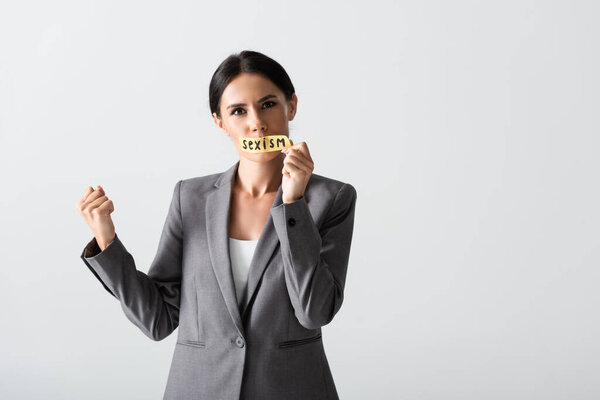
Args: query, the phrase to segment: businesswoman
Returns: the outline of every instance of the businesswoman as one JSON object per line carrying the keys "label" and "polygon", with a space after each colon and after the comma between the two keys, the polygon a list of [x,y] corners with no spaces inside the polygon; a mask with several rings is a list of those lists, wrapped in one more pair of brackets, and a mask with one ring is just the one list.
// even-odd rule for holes
{"label": "businesswoman", "polygon": [[339,399],[324,349],[321,328],[333,319],[342,304],[354,222],[356,191],[351,184],[313,173],[314,163],[306,142],[293,143],[282,151],[249,154],[240,147],[238,139],[289,134],[288,124],[297,112],[297,97],[289,76],[278,62],[258,52],[243,51],[225,58],[214,73],[209,88],[210,107],[215,124],[224,135],[230,137],[239,154],[239,160],[224,172],[181,180],[176,183],[156,255],[146,274],[136,268],[135,261],[116,232],[110,216],[115,206],[100,186],[87,188],[76,206],[95,236],[84,248],[80,257],[108,292],[118,300],[127,318],[152,340],[161,340],[179,328],[163,399],[299,399]]}

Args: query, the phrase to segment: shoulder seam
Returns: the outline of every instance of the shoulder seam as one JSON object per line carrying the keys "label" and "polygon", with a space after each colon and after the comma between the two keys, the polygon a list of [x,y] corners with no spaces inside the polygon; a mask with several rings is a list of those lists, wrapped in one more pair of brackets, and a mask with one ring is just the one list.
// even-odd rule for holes
{"label": "shoulder seam", "polygon": [[183,233],[184,230],[183,227],[183,223],[181,207],[181,187],[183,183],[183,179],[180,179],[178,183],[178,205],[180,221],[180,225]]}
{"label": "shoulder seam", "polygon": [[339,196],[344,187],[348,184],[344,182],[336,194],[325,216],[329,216],[331,212],[331,211],[336,203]]}

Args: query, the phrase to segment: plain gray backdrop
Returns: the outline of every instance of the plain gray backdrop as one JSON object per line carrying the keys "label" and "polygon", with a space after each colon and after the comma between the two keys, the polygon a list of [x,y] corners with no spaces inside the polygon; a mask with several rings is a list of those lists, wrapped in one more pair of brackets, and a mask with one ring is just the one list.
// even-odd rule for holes
{"label": "plain gray backdrop", "polygon": [[208,105],[208,84],[217,65],[231,53],[247,49],[261,51],[280,62],[291,76],[300,102],[290,135],[294,142],[307,141],[318,174],[352,183],[358,191],[355,225],[344,304],[334,321],[322,329],[325,347],[341,399],[597,399],[600,395],[600,273],[599,188],[600,113],[599,2],[590,1],[297,1],[159,2],[137,1],[12,1],[0,4],[0,323],[0,397],[4,399],[113,399],[115,393],[126,393],[122,399],[162,399],[176,338],[174,333],[162,342],[152,342],[130,322],[78,256],[92,235],[75,206],[86,186],[102,185],[116,206],[112,220],[139,270],[146,272],[154,256],[174,185],[179,180],[223,171],[239,159],[232,142],[214,126]]}

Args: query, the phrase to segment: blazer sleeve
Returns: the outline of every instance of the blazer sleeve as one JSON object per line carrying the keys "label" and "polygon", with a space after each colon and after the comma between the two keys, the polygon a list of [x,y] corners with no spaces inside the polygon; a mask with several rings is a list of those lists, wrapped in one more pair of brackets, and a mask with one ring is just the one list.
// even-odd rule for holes
{"label": "blazer sleeve", "polygon": [[146,335],[153,340],[162,340],[178,327],[182,270],[182,247],[183,231],[180,207],[180,189],[182,182],[181,179],[175,186],[172,198],[159,242],[157,252],[147,274],[136,269],[135,261],[118,236],[101,252],[95,237],[86,245],[81,255],[83,261],[100,281],[106,290],[119,301],[126,316],[132,322]]}
{"label": "blazer sleeve", "polygon": [[308,329],[316,329],[329,323],[339,310],[342,304],[354,223],[355,206],[357,195],[355,188],[350,183],[344,183],[338,192],[321,228],[316,226],[304,197],[290,203],[283,203],[270,210],[280,242],[286,285],[295,314],[301,325]]}

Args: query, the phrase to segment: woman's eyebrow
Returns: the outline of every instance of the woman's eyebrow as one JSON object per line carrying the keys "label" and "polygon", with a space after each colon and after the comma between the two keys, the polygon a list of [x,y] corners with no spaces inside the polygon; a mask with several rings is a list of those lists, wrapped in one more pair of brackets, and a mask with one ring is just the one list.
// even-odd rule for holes
{"label": "woman's eyebrow", "polygon": [[[273,94],[269,94],[259,99],[257,102],[259,102],[259,103],[267,99],[274,97],[276,97],[277,96]],[[235,103],[235,104],[228,105],[226,109],[228,109],[232,107],[245,106],[247,105],[244,103]]]}

